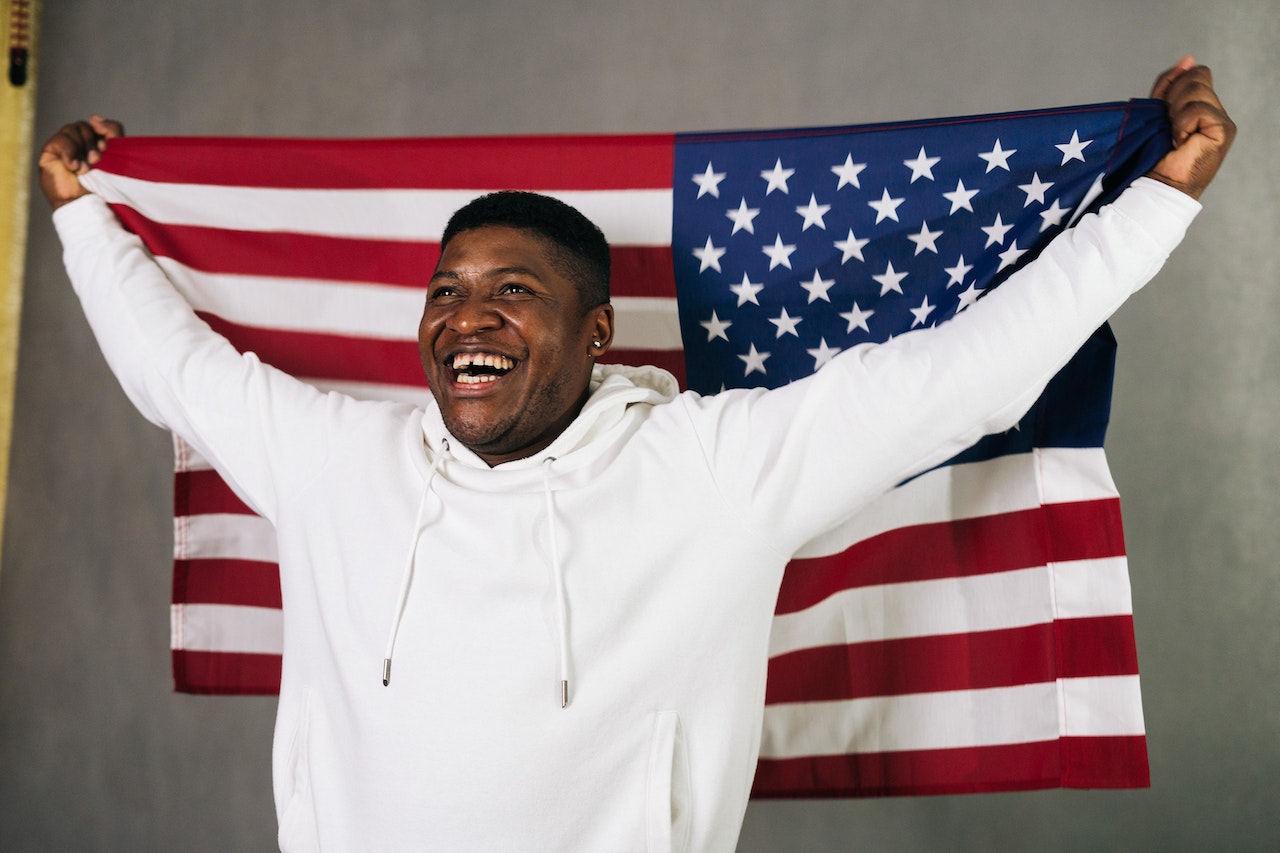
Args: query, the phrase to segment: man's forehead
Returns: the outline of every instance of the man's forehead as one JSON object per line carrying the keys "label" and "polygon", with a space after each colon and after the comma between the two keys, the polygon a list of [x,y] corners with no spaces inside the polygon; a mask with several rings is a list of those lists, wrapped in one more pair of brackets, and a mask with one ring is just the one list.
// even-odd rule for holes
{"label": "man's forehead", "polygon": [[482,226],[458,232],[444,248],[433,277],[456,277],[462,274],[511,275],[516,273],[544,279],[551,270],[558,271],[564,263],[566,250],[547,237],[535,231],[513,226],[495,224]]}

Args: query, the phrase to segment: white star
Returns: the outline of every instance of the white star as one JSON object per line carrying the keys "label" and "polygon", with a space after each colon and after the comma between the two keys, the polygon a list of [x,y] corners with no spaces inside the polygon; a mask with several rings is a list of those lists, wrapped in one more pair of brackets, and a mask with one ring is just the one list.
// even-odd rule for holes
{"label": "white star", "polygon": [[816,197],[811,193],[811,199],[807,206],[795,208],[796,213],[804,217],[802,232],[808,229],[811,225],[815,225],[825,231],[825,223],[823,218],[827,212],[831,209],[831,205],[819,205],[816,201]]}
{"label": "white star", "polygon": [[994,223],[990,226],[985,226],[980,229],[988,235],[988,240],[984,247],[989,247],[994,244],[1002,245],[1007,233],[1014,226],[1003,224],[1000,214],[997,214]]}
{"label": "white star", "polygon": [[769,269],[771,270],[780,265],[785,267],[791,270],[790,256],[796,249],[796,245],[789,245],[783,244],[779,233],[776,238],[774,246],[762,246],[762,251],[770,257],[770,264]]}
{"label": "white star", "polygon": [[901,281],[909,274],[905,272],[899,273],[895,271],[890,261],[884,274],[871,276],[873,279],[881,285],[881,289],[880,296],[884,296],[891,290],[902,294]]}
{"label": "white star", "polygon": [[701,249],[694,249],[693,253],[701,262],[699,273],[709,268],[713,268],[716,272],[722,272],[718,260],[725,254],[726,249],[714,247],[710,236],[708,236],[705,246]]}
{"label": "white star", "polygon": [[814,278],[809,282],[800,284],[809,294],[808,303],[812,303],[819,299],[830,302],[828,292],[835,282],[834,278],[830,280],[823,279],[815,268]]}
{"label": "white star", "polygon": [[1045,193],[1049,188],[1053,186],[1053,182],[1042,182],[1039,177],[1038,172],[1033,175],[1033,179],[1032,183],[1019,185],[1019,187],[1027,196],[1024,207],[1029,206],[1033,200],[1043,204],[1045,203]]}
{"label": "white star", "polygon": [[1007,160],[1012,154],[1016,153],[1017,149],[1003,150],[1000,141],[998,138],[992,150],[988,152],[977,155],[988,163],[986,171],[988,173],[996,168],[1002,168],[1006,171],[1010,171]]}
{"label": "white star", "polygon": [[738,209],[726,212],[726,216],[732,220],[734,224],[731,234],[735,234],[740,230],[744,230],[750,233],[754,234],[753,220],[760,213],[759,209],[748,208],[744,197],[742,199]]}
{"label": "white star", "polygon": [[714,171],[711,162],[709,162],[704,173],[692,175],[692,179],[699,187],[697,198],[701,198],[704,195],[709,194],[715,197],[719,197],[718,185],[725,177],[727,173],[718,173]]}
{"label": "white star", "polygon": [[842,350],[838,348],[833,348],[828,346],[824,338],[820,338],[819,348],[806,350],[815,360],[814,370],[816,371],[820,369]]}
{"label": "white star", "polygon": [[922,146],[916,159],[903,161],[904,165],[910,168],[912,172],[910,183],[914,183],[919,177],[924,177],[932,181],[934,177],[932,173],[932,167],[941,161],[939,157],[928,157]]}
{"label": "white star", "polygon": [[911,329],[918,325],[923,325],[928,316],[937,307],[929,304],[927,294],[921,305],[917,308],[909,309],[915,318],[912,324]]}
{"label": "white star", "polygon": [[848,233],[848,239],[841,241],[835,241],[834,246],[843,252],[842,263],[847,262],[851,257],[855,257],[861,261],[865,261],[862,252],[862,248],[870,241],[867,239],[857,239],[851,228]]}
{"label": "white star", "polygon": [[899,221],[896,210],[903,202],[905,198],[891,198],[886,188],[883,192],[882,200],[868,202],[868,205],[877,211],[877,217],[874,223],[878,224],[885,219],[889,218],[895,221]]}
{"label": "white star", "polygon": [[803,317],[791,317],[784,307],[779,317],[768,320],[777,327],[776,338],[780,338],[785,334],[789,334],[798,337],[798,333],[796,329],[797,324],[803,321]]}
{"label": "white star", "polygon": [[847,333],[851,333],[856,328],[860,328],[869,333],[869,327],[866,321],[876,312],[873,310],[861,310],[855,300],[851,311],[841,313],[840,316],[848,321]]}
{"label": "white star", "polygon": [[1058,226],[1062,220],[1070,211],[1060,206],[1058,199],[1055,199],[1051,206],[1039,214],[1043,220],[1040,230],[1042,232],[1052,227]]}
{"label": "white star", "polygon": [[790,177],[794,174],[795,169],[784,169],[779,158],[776,162],[772,170],[767,170],[760,173],[761,178],[765,179],[768,183],[766,191],[766,195],[770,194],[776,189],[780,189],[785,194],[789,193],[787,182]]}
{"label": "white star", "polygon": [[959,294],[959,301],[957,309],[957,313],[964,310],[977,301],[982,292],[975,283],[971,283],[968,289]]}
{"label": "white star", "polygon": [[1019,249],[1015,240],[1008,249],[999,254],[1001,261],[998,271],[1002,270],[1008,266],[1015,263],[1024,254],[1026,250]]}
{"label": "white star", "polygon": [[937,254],[936,240],[943,233],[941,230],[935,231],[928,230],[927,222],[923,222],[919,233],[907,235],[910,240],[916,244],[915,255],[919,255],[923,251],[927,250]]}
{"label": "white star", "polygon": [[974,212],[970,202],[979,192],[978,190],[967,190],[964,185],[962,180],[958,180],[955,192],[943,193],[943,197],[950,201],[952,206],[949,213],[953,214],[962,209]]}
{"label": "white star", "polygon": [[737,285],[730,285],[730,290],[738,296],[738,306],[740,307],[749,301],[750,302],[759,305],[756,295],[763,289],[763,284],[751,283],[745,272],[741,283]]}
{"label": "white star", "polygon": [[854,164],[850,153],[846,158],[844,164],[831,167],[831,171],[838,176],[839,180],[837,190],[848,184],[860,189],[859,174],[867,167],[865,163]]}
{"label": "white star", "polygon": [[733,324],[728,321],[723,321],[718,318],[717,313],[713,310],[710,320],[701,322],[700,325],[707,329],[708,333],[707,341],[709,342],[718,337],[728,341],[728,337],[724,332]]}
{"label": "white star", "polygon": [[970,264],[966,264],[964,257],[960,255],[956,265],[952,267],[944,268],[949,275],[948,290],[951,286],[963,284],[963,279],[974,267]]}
{"label": "white star", "polygon": [[1080,141],[1078,135],[1078,131],[1073,131],[1072,139],[1067,143],[1055,145],[1063,154],[1063,158],[1060,165],[1066,165],[1070,160],[1077,159],[1085,163],[1083,152],[1084,148],[1091,144],[1092,140]]}
{"label": "white star", "polygon": [[763,374],[768,374],[764,366],[764,362],[770,357],[771,353],[767,352],[762,353],[757,351],[753,342],[747,355],[739,355],[738,358],[744,361],[745,367],[744,376],[749,375],[754,371],[758,371]]}

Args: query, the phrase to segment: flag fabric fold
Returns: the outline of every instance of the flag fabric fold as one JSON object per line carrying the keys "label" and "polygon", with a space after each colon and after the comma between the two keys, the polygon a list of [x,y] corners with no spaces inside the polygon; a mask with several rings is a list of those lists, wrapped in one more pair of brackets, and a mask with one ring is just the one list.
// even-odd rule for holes
{"label": "flag fabric fold", "polygon": [[[86,183],[108,201],[204,319],[241,349],[319,386],[357,396],[423,400],[427,392],[416,354],[416,323],[450,212],[486,190],[529,189],[563,198],[599,224],[611,242],[618,335],[610,361],[656,363],[702,394],[732,387],[775,387],[818,369],[839,351],[946,322],[1035,256],[1048,240],[1149,169],[1169,146],[1163,104],[1142,101],[868,126],[706,134],[353,140],[209,138],[116,139]],[[1013,431],[986,438],[948,463],[908,481],[798,553],[784,576],[772,634],[761,755],[753,792],[758,797],[862,796],[1080,787],[1140,787],[1150,784],[1119,500],[1102,451],[1110,401],[1114,340],[1103,327],[1059,375]],[[273,531],[181,439],[175,439],[172,659],[176,689],[196,693],[273,693],[280,682],[281,602]]]}

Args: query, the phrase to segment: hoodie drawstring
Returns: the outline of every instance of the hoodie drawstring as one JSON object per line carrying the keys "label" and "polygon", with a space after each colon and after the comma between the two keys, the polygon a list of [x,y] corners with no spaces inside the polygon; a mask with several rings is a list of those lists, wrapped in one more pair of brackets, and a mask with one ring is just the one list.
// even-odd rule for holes
{"label": "hoodie drawstring", "polygon": [[402,580],[390,630],[383,665],[382,684],[389,687],[392,657],[399,628],[411,585],[423,516],[432,481],[449,450],[448,442],[444,439],[441,451],[437,453],[424,482],[421,498],[416,512],[412,538],[407,558],[402,574]]}
{"label": "hoodie drawstring", "polygon": [[555,599],[557,619],[559,664],[561,679],[560,683],[561,705],[562,709],[567,707],[569,700],[569,655],[566,608],[566,595],[562,565],[559,552],[555,521],[553,494],[550,481],[550,466],[555,460],[553,456],[545,460],[542,468],[549,541],[555,589]]}

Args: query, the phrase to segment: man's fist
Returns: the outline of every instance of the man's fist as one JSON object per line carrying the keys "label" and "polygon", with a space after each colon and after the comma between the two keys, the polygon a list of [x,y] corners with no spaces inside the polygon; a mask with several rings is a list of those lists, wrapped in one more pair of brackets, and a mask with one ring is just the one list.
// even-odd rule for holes
{"label": "man's fist", "polygon": [[1225,111],[1213,87],[1212,73],[1207,67],[1196,65],[1194,58],[1189,55],[1157,78],[1150,97],[1166,100],[1172,130],[1173,149],[1150,171],[1149,176],[1179,189],[1197,199],[1213,179],[1236,135],[1236,126]]}
{"label": "man's fist", "polygon": [[65,125],[43,145],[38,162],[41,188],[53,209],[88,193],[78,179],[97,163],[109,140],[124,135],[124,128],[119,122],[105,119],[95,115],[88,119]]}

